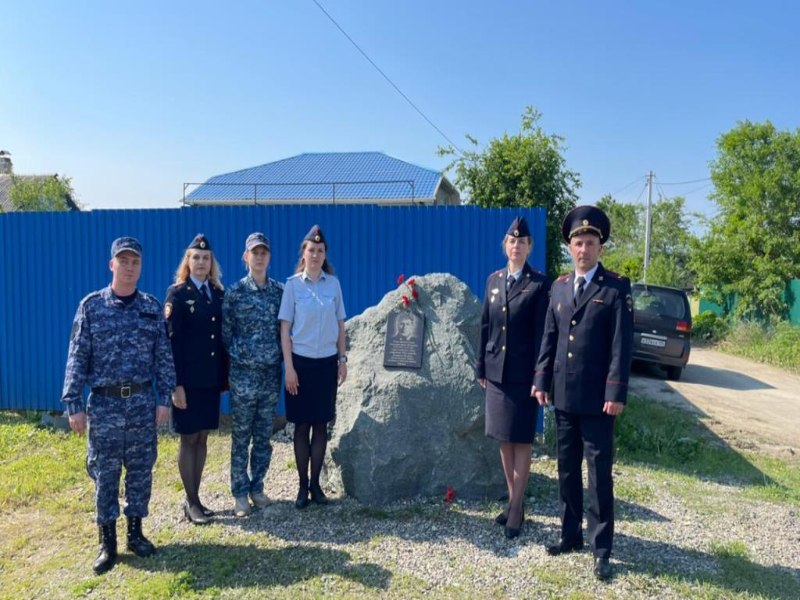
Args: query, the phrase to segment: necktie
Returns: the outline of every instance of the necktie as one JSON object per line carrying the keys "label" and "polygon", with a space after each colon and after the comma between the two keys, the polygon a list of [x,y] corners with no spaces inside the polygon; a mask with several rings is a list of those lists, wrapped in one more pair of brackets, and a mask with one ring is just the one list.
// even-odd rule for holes
{"label": "necktie", "polygon": [[211,298],[207,283],[206,285],[205,283],[201,288],[201,292],[207,302],[211,302]]}
{"label": "necktie", "polygon": [[577,290],[574,297],[574,304],[576,307],[584,290],[585,279],[582,275],[576,278],[576,282],[578,285]]}
{"label": "necktie", "polygon": [[506,286],[506,291],[508,292],[514,284],[516,280],[516,279],[513,275],[509,274],[507,279]]}

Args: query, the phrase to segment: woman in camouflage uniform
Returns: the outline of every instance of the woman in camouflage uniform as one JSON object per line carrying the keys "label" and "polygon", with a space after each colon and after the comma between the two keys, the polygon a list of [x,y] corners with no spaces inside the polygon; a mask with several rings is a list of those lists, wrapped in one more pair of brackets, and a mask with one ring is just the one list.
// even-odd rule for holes
{"label": "woman in camouflage uniform", "polygon": [[264,491],[264,479],[270,463],[272,452],[270,440],[274,418],[280,394],[281,374],[281,362],[280,331],[277,317],[283,293],[283,285],[266,275],[271,256],[269,239],[263,233],[253,233],[247,239],[243,260],[248,268],[248,275],[231,286],[225,296],[223,306],[223,342],[231,361],[229,381],[232,412],[231,473],[231,490],[235,500],[234,515],[247,516],[251,510],[248,495],[257,508],[262,508],[269,503]]}

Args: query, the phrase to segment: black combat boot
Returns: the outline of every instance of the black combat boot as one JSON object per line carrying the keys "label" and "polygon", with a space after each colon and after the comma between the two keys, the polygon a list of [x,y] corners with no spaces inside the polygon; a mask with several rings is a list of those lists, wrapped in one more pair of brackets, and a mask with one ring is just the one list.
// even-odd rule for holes
{"label": "black combat boot", "polygon": [[100,551],[93,565],[94,572],[98,575],[102,574],[112,569],[115,564],[117,556],[117,536],[116,521],[106,525],[102,525],[98,527],[99,531]]}
{"label": "black combat boot", "polygon": [[140,557],[148,557],[155,553],[156,549],[152,543],[144,537],[141,527],[142,521],[141,517],[127,517],[127,548]]}

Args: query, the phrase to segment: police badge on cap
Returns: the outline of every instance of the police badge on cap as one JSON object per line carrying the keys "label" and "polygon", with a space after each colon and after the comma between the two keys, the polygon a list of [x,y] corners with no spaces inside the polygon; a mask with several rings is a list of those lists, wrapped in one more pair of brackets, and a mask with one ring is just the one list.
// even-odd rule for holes
{"label": "police badge on cap", "polygon": [[510,225],[506,233],[507,236],[511,236],[516,238],[523,237],[531,237],[530,229],[524,216],[518,216]]}
{"label": "police badge on cap", "polygon": [[312,241],[318,243],[324,243],[327,247],[327,243],[321,229],[318,225],[314,225],[309,231],[303,239],[305,241]]}
{"label": "police badge on cap", "polygon": [[188,247],[188,249],[211,250],[210,244],[207,238],[202,234],[197,234]]}
{"label": "police badge on cap", "polygon": [[600,209],[594,206],[588,205],[583,205],[575,208],[567,214],[562,224],[562,236],[565,242],[569,243],[571,238],[576,235],[587,233],[596,234],[600,239],[600,243],[603,244],[607,241],[610,233],[610,222],[606,214]]}

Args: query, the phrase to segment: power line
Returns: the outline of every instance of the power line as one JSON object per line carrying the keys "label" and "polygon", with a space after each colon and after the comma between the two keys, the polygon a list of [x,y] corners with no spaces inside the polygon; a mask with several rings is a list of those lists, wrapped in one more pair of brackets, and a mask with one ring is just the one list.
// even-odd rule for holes
{"label": "power line", "polygon": [[647,183],[645,183],[636,200],[634,203],[634,204],[638,203],[641,198],[642,195],[647,188]]}
{"label": "power line", "polygon": [[616,191],[611,193],[610,195],[613,196],[624,191],[636,183],[640,181],[645,178],[646,178],[646,175],[643,175]]}
{"label": "power line", "polygon": [[363,56],[406,101],[409,105],[417,111],[419,115],[445,139],[462,157],[464,153],[446,134],[427,117],[410,99],[378,66],[352,38],[321,5],[317,0],[312,0],[317,6]]}
{"label": "power line", "polygon": [[683,185],[708,181],[712,179],[709,177],[705,178],[699,179],[679,182],[660,182],[660,185]]}

